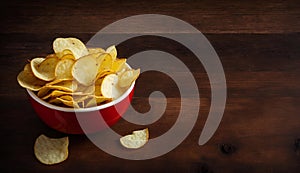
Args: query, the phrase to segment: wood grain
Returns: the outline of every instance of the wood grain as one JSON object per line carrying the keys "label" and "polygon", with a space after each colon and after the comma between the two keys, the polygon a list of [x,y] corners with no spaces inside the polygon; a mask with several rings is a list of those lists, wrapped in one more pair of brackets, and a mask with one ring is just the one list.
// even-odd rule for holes
{"label": "wood grain", "polygon": [[[182,1],[178,0],[170,1],[89,1],[6,1],[1,7],[0,48],[0,81],[1,111],[0,132],[1,138],[0,149],[1,157],[0,172],[132,172],[279,172],[297,172],[300,168],[299,142],[300,134],[300,48],[300,4],[297,0],[279,1],[222,1]],[[55,37],[75,36],[86,42],[100,29],[117,20],[133,15],[155,13],[173,16],[190,23],[205,35],[217,52],[222,63],[227,81],[227,102],[223,118],[215,135],[204,146],[199,146],[197,142],[209,112],[211,100],[211,85],[218,86],[217,82],[210,84],[204,66],[189,52],[176,43],[156,37],[143,37],[132,39],[117,46],[121,56],[128,57],[137,52],[154,48],[172,53],[186,64],[195,77],[200,93],[200,111],[198,119],[191,133],[177,148],[162,156],[148,160],[135,161],[122,159],[110,155],[99,149],[83,135],[70,135],[69,158],[61,164],[50,166],[41,165],[34,157],[33,146],[36,137],[42,133],[54,137],[60,137],[66,135],[49,128],[37,117],[28,100],[25,90],[18,85],[16,77],[28,59],[40,56],[44,56],[52,51],[51,43]],[[166,94],[168,104],[164,115],[155,123],[148,125],[152,138],[162,135],[176,122],[180,108],[180,94],[173,80],[165,74],[154,72],[142,73],[138,80],[132,105],[137,111],[144,112],[149,111],[148,97],[151,92],[159,90]],[[135,129],[143,127],[121,120],[112,128],[121,135],[126,134]],[[183,79],[186,74],[175,69],[174,74]]]}

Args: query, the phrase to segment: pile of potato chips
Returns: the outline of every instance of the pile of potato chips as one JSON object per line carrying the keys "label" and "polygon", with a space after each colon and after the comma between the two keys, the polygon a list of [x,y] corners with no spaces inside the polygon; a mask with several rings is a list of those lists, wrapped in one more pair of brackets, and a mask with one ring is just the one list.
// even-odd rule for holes
{"label": "pile of potato chips", "polygon": [[140,73],[140,69],[130,69],[126,64],[126,58],[117,58],[117,51],[114,45],[107,48],[106,50],[101,48],[87,48],[78,38],[56,38],[53,43],[54,54],[50,54],[45,57],[40,57],[32,59],[17,76],[18,83],[23,87],[36,92],[37,96],[46,101],[52,104],[69,107],[80,108],[92,107],[106,103],[118,98],[123,94],[138,77]]}

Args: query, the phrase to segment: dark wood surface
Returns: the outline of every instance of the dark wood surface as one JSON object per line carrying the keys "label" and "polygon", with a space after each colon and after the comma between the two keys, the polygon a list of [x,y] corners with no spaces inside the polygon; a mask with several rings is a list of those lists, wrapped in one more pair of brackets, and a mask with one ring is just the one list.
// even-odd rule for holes
{"label": "dark wood surface", "polygon": [[[1,96],[0,133],[1,137],[0,148],[1,155],[0,172],[152,172],[296,172],[300,171],[300,32],[300,1],[258,1],[153,1],[149,2],[139,1],[60,1],[56,3],[52,1],[14,1],[10,0],[1,5],[1,59],[0,70],[1,82],[0,86]],[[152,13],[174,16],[191,24],[205,35],[217,52],[223,65],[227,81],[228,93],[225,111],[221,124],[213,137],[203,146],[198,146],[198,139],[209,111],[210,99],[210,86],[204,68],[199,64],[194,64],[192,59],[186,59],[187,64],[196,78],[201,96],[201,108],[198,120],[190,135],[176,148],[167,154],[150,160],[136,161],[121,159],[110,155],[99,149],[83,135],[70,135],[69,158],[61,164],[50,166],[43,165],[36,160],[33,153],[33,145],[36,137],[42,133],[52,137],[66,136],[48,127],[38,118],[30,104],[24,89],[17,84],[16,77],[28,59],[38,56],[43,56],[52,51],[51,43],[55,37],[75,36],[86,42],[100,29],[117,20],[134,15]],[[149,110],[148,95],[151,91],[160,90],[165,93],[168,99],[167,109],[162,119],[148,126],[151,132],[151,137],[159,136],[168,130],[177,118],[180,99],[176,87],[169,87],[175,84],[166,76],[161,74],[144,73],[138,80],[132,105],[139,111]],[[138,127],[121,120],[112,128],[121,134],[125,134]],[[157,39],[153,38],[149,44],[164,46]],[[119,46],[121,55],[130,55],[123,46]],[[131,46],[141,46],[140,40],[132,41]],[[172,44],[164,48],[173,49]],[[179,52],[177,56],[185,56]],[[149,86],[149,82],[157,84]]]}

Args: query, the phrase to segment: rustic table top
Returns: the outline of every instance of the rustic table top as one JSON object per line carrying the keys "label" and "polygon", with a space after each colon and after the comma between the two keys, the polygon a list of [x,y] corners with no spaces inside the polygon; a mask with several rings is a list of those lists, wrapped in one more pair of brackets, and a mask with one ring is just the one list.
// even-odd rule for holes
{"label": "rustic table top", "polygon": [[[1,145],[1,172],[84,172],[177,172],[297,172],[300,168],[300,48],[300,3],[295,0],[281,1],[199,1],[126,1],[19,1],[10,0],[1,6],[1,63],[0,72],[1,78],[0,91],[1,119],[0,123]],[[195,78],[200,95],[200,112],[194,127],[188,136],[176,148],[161,156],[146,160],[131,160],[119,158],[103,151],[96,146],[84,135],[67,135],[51,129],[41,121],[32,108],[25,90],[18,85],[16,77],[29,58],[44,56],[52,51],[51,44],[54,38],[71,36],[79,38],[85,43],[102,28],[120,19],[138,14],[161,14],[175,17],[190,24],[202,32],[214,48],[223,66],[227,85],[227,100],[222,120],[217,130],[210,140],[202,146],[198,145],[198,140],[210,110],[211,92],[208,76],[203,65],[187,54],[179,45],[157,37],[142,37],[117,45],[121,56],[128,57],[141,50],[158,49],[172,52],[187,65]],[[137,128],[149,127],[151,139],[158,138],[172,127],[178,117],[181,98],[175,83],[165,74],[153,72],[146,72],[141,74],[136,84],[132,105],[137,111],[146,112],[150,109],[148,98],[151,92],[159,90],[167,97],[166,111],[160,119],[149,125],[136,125],[122,119],[113,126],[114,130],[121,135],[127,134]],[[69,136],[70,142],[68,159],[62,163],[50,166],[40,164],[33,154],[34,141],[41,133],[51,137]],[[182,78],[185,74],[175,73]]]}

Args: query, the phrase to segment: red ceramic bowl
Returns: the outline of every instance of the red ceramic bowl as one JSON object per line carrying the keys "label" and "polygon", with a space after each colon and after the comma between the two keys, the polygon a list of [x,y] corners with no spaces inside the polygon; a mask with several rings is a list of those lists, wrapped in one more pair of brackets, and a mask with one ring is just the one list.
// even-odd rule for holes
{"label": "red ceramic bowl", "polygon": [[97,132],[115,124],[121,117],[124,114],[131,102],[134,91],[135,82],[134,81],[127,91],[121,96],[117,99],[105,104],[98,106],[87,108],[80,108],[78,109],[62,107],[51,104],[41,99],[33,92],[27,89],[28,95],[29,93],[31,103],[35,111],[42,121],[52,128],[61,132],[69,134],[80,134]]}

